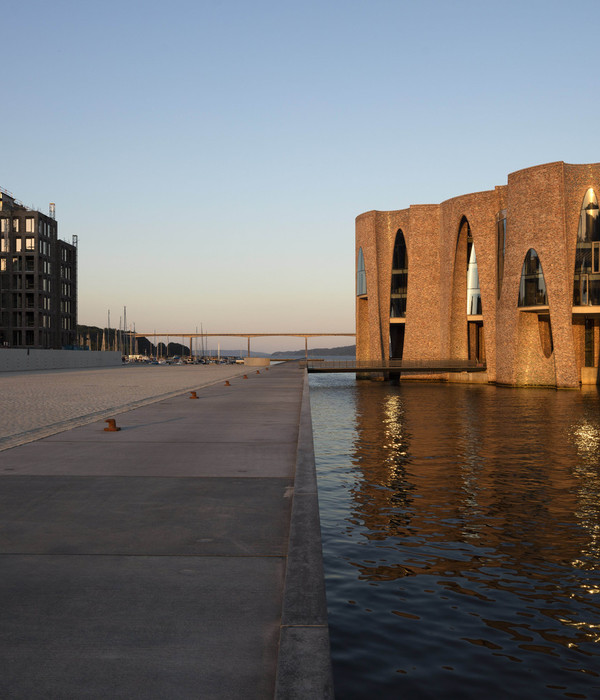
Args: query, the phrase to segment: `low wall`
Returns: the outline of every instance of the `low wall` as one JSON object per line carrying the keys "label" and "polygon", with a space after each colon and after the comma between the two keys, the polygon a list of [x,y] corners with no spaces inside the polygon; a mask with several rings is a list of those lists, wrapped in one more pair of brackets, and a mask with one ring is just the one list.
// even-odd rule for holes
{"label": "low wall", "polygon": [[245,357],[244,360],[244,365],[249,366],[255,367],[268,366],[270,365],[270,358],[254,357]]}
{"label": "low wall", "polygon": [[582,385],[594,385],[599,383],[599,367],[581,367],[581,381]]}
{"label": "low wall", "polygon": [[122,365],[122,356],[120,352],[108,351],[110,352],[42,349],[25,349],[4,348],[0,350],[0,372],[10,371],[66,369],[118,366]]}
{"label": "low wall", "polygon": [[459,383],[466,383],[487,384],[489,380],[487,371],[485,372],[471,372],[449,373],[448,376],[448,382]]}

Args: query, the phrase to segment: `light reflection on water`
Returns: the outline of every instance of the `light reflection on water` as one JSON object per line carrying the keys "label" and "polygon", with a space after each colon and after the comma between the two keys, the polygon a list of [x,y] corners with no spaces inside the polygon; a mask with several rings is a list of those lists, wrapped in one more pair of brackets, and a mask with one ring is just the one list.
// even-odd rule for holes
{"label": "light reflection on water", "polygon": [[311,396],[336,698],[442,698],[565,697],[594,698],[600,696],[600,405],[598,391],[558,391],[481,386],[407,383],[400,386],[356,381],[352,375],[311,375]]}

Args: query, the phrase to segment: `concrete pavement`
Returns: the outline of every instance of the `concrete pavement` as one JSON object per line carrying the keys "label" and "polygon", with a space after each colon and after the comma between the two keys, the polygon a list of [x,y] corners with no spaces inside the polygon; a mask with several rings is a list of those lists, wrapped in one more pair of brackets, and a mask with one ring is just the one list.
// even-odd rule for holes
{"label": "concrete pavement", "polygon": [[104,422],[89,423],[0,453],[0,697],[9,698],[332,698],[332,689],[307,376],[294,363],[242,376],[198,390],[199,401],[182,394],[118,415],[121,432],[104,432]]}
{"label": "concrete pavement", "polygon": [[243,374],[246,370],[240,365],[203,365],[163,366],[136,364],[130,364],[115,367],[60,370],[44,370],[0,373],[0,451],[106,417],[176,395],[187,389],[194,389]]}

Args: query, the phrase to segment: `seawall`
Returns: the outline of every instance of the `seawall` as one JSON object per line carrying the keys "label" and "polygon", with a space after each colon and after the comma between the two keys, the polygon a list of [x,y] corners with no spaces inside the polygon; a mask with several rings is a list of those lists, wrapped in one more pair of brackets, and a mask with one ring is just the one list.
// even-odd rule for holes
{"label": "seawall", "polygon": [[84,368],[118,366],[123,362],[121,352],[107,351],[108,352],[65,350],[4,348],[0,348],[0,372],[13,371]]}

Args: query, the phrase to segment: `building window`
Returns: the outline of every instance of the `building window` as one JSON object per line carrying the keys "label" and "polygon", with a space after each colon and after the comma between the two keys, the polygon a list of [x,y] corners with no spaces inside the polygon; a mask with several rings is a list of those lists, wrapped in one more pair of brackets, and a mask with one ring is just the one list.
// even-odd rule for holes
{"label": "building window", "polygon": [[7,261],[4,257],[0,259],[0,270],[2,271],[6,271],[7,267]]}
{"label": "building window", "polygon": [[5,218],[1,218],[0,221],[0,232],[4,233],[8,233],[9,231],[9,219]]}
{"label": "building window", "polygon": [[595,324],[593,318],[586,317],[585,320],[584,343],[584,366],[589,367],[595,367],[594,336],[594,328]]}
{"label": "building window", "polygon": [[13,218],[13,231],[15,232],[19,232],[19,219],[17,218]]}
{"label": "building window", "polygon": [[29,217],[27,218],[26,219],[26,233],[35,233],[34,223],[34,219],[30,217]]}
{"label": "building window", "polygon": [[15,252],[21,252],[22,248],[22,239],[20,238],[16,238],[15,241]]}
{"label": "building window", "polygon": [[2,237],[0,240],[0,250],[3,252],[9,252],[10,248],[9,243],[9,239],[7,238]]}
{"label": "building window", "polygon": [[600,212],[597,199],[593,189],[589,188],[585,193],[580,214],[576,248],[573,293],[573,306],[600,305]]}
{"label": "building window", "polygon": [[356,295],[358,296],[367,295],[366,272],[362,247],[359,250],[357,265],[356,291]]}
{"label": "building window", "polygon": [[596,241],[597,242],[592,242],[592,273],[596,274],[600,273],[600,242]]}
{"label": "building window", "polygon": [[507,229],[506,210],[503,210],[497,214],[497,281],[498,298],[500,298],[503,280],[504,263],[506,250],[506,237]]}
{"label": "building window", "polygon": [[518,303],[518,307],[544,306],[548,306],[548,300],[545,281],[541,264],[538,255],[534,249],[529,249],[527,253],[523,264],[520,285]]}
{"label": "building window", "polygon": [[482,306],[476,254],[472,236],[468,222],[467,223],[468,230],[467,235],[467,316],[482,315]]}
{"label": "building window", "polygon": [[391,287],[390,318],[406,318],[407,297],[408,263],[407,249],[404,236],[402,230],[398,229],[396,236],[393,253],[392,266]]}
{"label": "building window", "polygon": [[25,249],[30,251],[34,251],[35,249],[35,238],[31,237],[26,237],[25,240]]}

